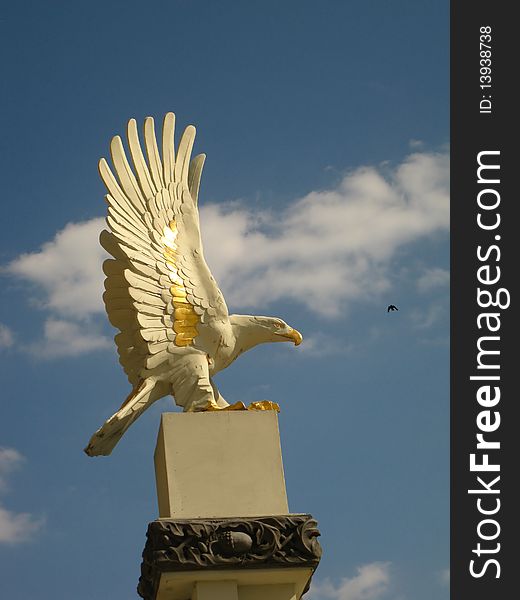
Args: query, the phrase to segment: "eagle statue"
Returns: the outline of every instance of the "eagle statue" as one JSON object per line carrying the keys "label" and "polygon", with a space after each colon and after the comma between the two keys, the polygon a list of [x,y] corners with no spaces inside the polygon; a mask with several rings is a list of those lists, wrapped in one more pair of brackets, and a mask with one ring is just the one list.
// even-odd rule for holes
{"label": "eagle statue", "polygon": [[[88,456],[108,455],[131,424],[155,401],[170,394],[184,411],[247,410],[243,403],[228,404],[220,394],[213,380],[214,375],[228,366],[242,353],[261,343],[291,341],[297,346],[302,340],[302,335],[279,318],[229,314],[224,298],[205,261],[202,247],[197,204],[200,181],[205,155],[191,156],[196,130],[191,125],[186,128],[176,150],[174,143],[175,114],[169,113],[164,116],[161,153],[154,132],[154,120],[149,116],[144,123],[144,154],[140,143],[135,119],[129,120],[127,130],[131,167],[119,135],[112,139],[110,150],[114,172],[104,158],[99,161],[99,172],[108,191],[106,198],[108,209],[107,223],[110,230],[101,232],[100,243],[112,257],[102,264],[106,277],[103,298],[110,323],[120,331],[115,337],[120,362],[132,386],[132,391],[119,409],[91,438],[85,451]],[[248,409],[279,409],[275,402],[254,402]]]}

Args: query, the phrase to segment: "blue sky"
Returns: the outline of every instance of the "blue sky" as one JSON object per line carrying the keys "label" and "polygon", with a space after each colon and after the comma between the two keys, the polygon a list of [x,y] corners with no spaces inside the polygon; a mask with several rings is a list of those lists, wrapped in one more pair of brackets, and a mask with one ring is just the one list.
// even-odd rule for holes
{"label": "blue sky", "polygon": [[[130,388],[119,365],[101,300],[103,254],[96,241],[106,209],[96,161],[107,154],[110,137],[124,132],[127,119],[176,112],[178,129],[192,123],[198,127],[194,151],[208,154],[199,197],[206,256],[232,312],[278,315],[304,333],[304,343],[297,349],[283,345],[254,349],[217,378],[227,400],[271,399],[281,404],[280,427],[290,510],[311,513],[319,520],[324,554],[309,597],[316,600],[443,600],[448,597],[449,529],[448,515],[449,249],[448,195],[449,177],[448,3],[439,1],[205,2],[109,2],[20,2],[0,8],[3,100],[1,127],[4,225],[0,253],[0,350],[3,368],[0,413],[0,559],[4,568],[0,591],[12,600],[35,596],[56,600],[134,598],[147,523],[157,517],[152,458],[160,413],[172,409],[171,399],[158,402],[131,428],[110,458],[90,459],[81,452],[90,436],[125,398]],[[389,303],[397,304],[399,312],[387,314]]]}

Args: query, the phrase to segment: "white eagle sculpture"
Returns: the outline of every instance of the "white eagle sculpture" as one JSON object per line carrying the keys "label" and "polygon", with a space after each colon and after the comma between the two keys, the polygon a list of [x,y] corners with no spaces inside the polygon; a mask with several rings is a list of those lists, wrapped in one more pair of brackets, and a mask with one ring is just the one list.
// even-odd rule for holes
{"label": "white eagle sculpture", "polygon": [[[221,396],[212,379],[215,374],[229,366],[239,355],[257,345],[265,342],[292,341],[297,345],[302,341],[302,335],[279,318],[229,314],[224,298],[204,259],[197,206],[199,186],[205,155],[201,154],[190,160],[196,129],[191,125],[185,129],[175,155],[174,136],[175,114],[169,113],[164,117],[161,158],[155,135],[153,118],[149,117],[144,122],[144,143],[146,159],[141,148],[135,118],[128,122],[128,142],[133,168],[129,165],[120,136],[113,137],[110,147],[115,176],[104,158],[100,160],[99,171],[107,189],[108,216],[107,221],[110,231],[102,231],[100,243],[114,258],[104,261],[105,291],[103,296],[110,323],[121,331],[115,337],[121,364],[133,388],[123,405],[91,438],[85,451],[89,456],[108,455],[131,424],[155,401],[170,394],[184,411],[246,410],[242,402],[229,405]],[[265,401],[251,404],[251,409],[277,409],[277,404]]]}

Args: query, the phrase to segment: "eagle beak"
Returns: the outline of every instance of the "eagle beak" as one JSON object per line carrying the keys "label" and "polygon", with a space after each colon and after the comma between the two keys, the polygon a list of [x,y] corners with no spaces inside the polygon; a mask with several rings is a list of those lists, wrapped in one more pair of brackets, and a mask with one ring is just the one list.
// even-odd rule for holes
{"label": "eagle beak", "polygon": [[296,346],[300,345],[303,339],[303,337],[301,333],[295,329],[291,328],[287,334],[284,334],[284,337],[286,337],[289,339],[293,340],[295,345]]}

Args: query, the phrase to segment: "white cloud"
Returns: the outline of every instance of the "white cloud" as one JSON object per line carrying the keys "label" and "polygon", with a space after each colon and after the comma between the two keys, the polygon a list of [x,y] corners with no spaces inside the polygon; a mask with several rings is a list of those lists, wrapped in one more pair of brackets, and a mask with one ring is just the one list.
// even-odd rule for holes
{"label": "white cloud", "polygon": [[439,576],[440,583],[445,586],[449,586],[450,582],[450,568],[445,568],[440,571]]}
{"label": "white cloud", "polygon": [[[32,535],[39,531],[43,523],[42,519],[37,519],[32,515],[28,513],[16,513],[7,509],[0,505],[0,543],[17,543],[25,541]],[[0,491],[5,492],[7,489],[7,477],[11,472],[20,467],[24,460],[23,456],[16,450],[12,448],[4,448],[0,447]]]}
{"label": "white cloud", "polygon": [[51,358],[65,356],[76,356],[95,350],[111,347],[111,341],[99,333],[93,315],[100,314],[104,311],[102,299],[104,275],[100,266],[107,255],[98,242],[99,234],[104,227],[105,222],[103,218],[96,218],[82,223],[70,223],[62,230],[57,233],[52,241],[45,243],[38,252],[22,254],[7,266],[6,271],[35,285],[36,293],[31,293],[30,300],[32,304],[50,314],[46,319],[44,325],[43,339],[26,345],[23,349],[40,358]]}
{"label": "white cloud", "polygon": [[[345,315],[353,302],[380,301],[380,296],[393,285],[392,261],[405,245],[449,228],[449,162],[447,153],[413,153],[393,169],[385,164],[379,168],[363,167],[346,174],[334,189],[313,192],[289,204],[282,210],[249,210],[240,203],[210,204],[201,207],[202,232],[206,257],[233,311],[258,310],[264,314],[270,304],[279,300],[293,300],[304,305],[315,314],[325,316]],[[8,265],[6,271],[35,285],[37,291],[31,295],[32,302],[47,312],[43,346],[50,356],[75,355],[109,346],[107,339],[92,330],[92,317],[104,313],[102,302],[103,278],[101,264],[106,254],[99,244],[98,235],[105,225],[102,217],[80,223],[70,223],[37,252],[21,255]],[[430,273],[430,285],[435,277]]]}
{"label": "white cloud", "polygon": [[0,543],[20,543],[26,541],[41,529],[43,522],[41,519],[35,519],[34,516],[28,513],[15,513],[0,506]]}
{"label": "white cloud", "polygon": [[96,350],[113,347],[113,343],[109,338],[90,330],[95,325],[83,323],[79,324],[71,321],[50,318],[45,321],[44,328],[44,342],[34,343],[28,348],[32,354],[40,358],[73,357]]}
{"label": "white cloud", "polygon": [[13,345],[13,334],[9,327],[1,323],[0,324],[0,348],[5,348],[9,347]]}
{"label": "white cloud", "polygon": [[417,279],[417,287],[420,292],[428,292],[433,289],[449,285],[450,279],[450,274],[448,270],[437,268],[432,268],[427,270]]}
{"label": "white cloud", "polygon": [[416,154],[410,156],[394,170],[385,169],[386,175],[372,167],[360,168],[345,176],[337,188],[308,194],[277,213],[268,211],[252,212],[234,203],[230,205],[206,205],[201,208],[201,219],[205,246],[210,265],[231,307],[258,308],[280,299],[291,299],[304,304],[310,311],[323,315],[336,315],[346,310],[353,301],[370,300],[390,288],[392,279],[391,261],[403,246],[440,231],[447,231],[449,224],[448,181],[448,154]]}
{"label": "white cloud", "polygon": [[361,566],[357,568],[357,575],[351,578],[342,578],[339,584],[335,585],[328,580],[320,582],[313,582],[310,591],[310,600],[319,600],[329,598],[335,600],[376,600],[382,597],[388,590],[390,582],[390,563],[375,562]]}
{"label": "white cloud", "polygon": [[23,254],[10,263],[7,267],[8,272],[37,285],[44,293],[33,299],[38,306],[73,319],[78,319],[103,310],[101,297],[103,290],[103,282],[104,276],[101,270],[102,261],[107,255],[98,242],[99,234],[104,227],[104,219],[97,218],[84,222],[67,224],[64,229],[58,232],[52,241],[45,243],[39,252]]}
{"label": "white cloud", "polygon": [[4,491],[7,486],[7,478],[10,473],[20,467],[24,460],[22,455],[16,450],[12,448],[8,448],[0,447],[0,491]]}

